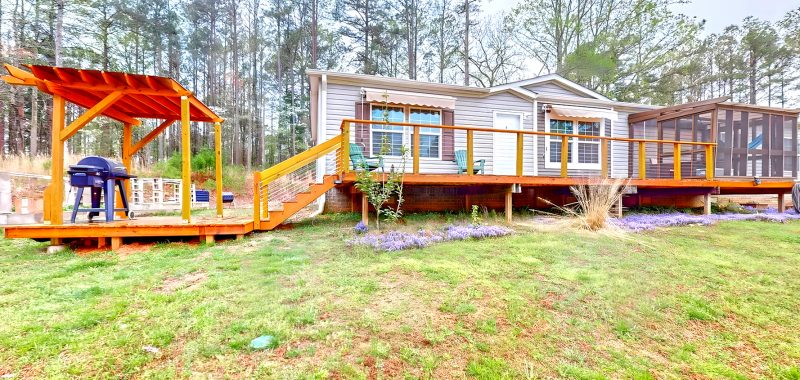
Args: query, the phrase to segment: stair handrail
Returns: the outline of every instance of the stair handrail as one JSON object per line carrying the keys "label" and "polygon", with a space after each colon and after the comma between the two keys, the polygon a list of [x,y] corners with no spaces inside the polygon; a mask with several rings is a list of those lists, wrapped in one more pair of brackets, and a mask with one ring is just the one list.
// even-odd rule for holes
{"label": "stair handrail", "polygon": [[266,190],[268,185],[272,182],[295,171],[300,168],[336,150],[342,146],[342,133],[322,143],[312,147],[273,166],[262,171],[258,171],[254,172],[254,208],[253,212],[254,224],[254,229],[259,229],[264,212],[269,213],[268,207],[269,195]]}

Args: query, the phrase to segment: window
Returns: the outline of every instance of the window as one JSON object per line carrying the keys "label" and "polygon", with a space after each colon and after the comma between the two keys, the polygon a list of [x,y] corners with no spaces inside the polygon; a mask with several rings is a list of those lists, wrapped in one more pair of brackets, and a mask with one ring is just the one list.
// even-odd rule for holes
{"label": "window", "polygon": [[[371,127],[372,150],[371,148],[372,156],[381,154],[391,156],[401,156],[404,134],[404,126],[398,126],[379,124],[373,124]],[[375,120],[395,122],[405,122],[405,113],[403,107],[395,107],[373,106],[371,110],[371,120]]]}
{"label": "window", "polygon": [[[549,119],[548,125],[548,132],[569,134],[577,136],[568,138],[567,155],[568,167],[582,169],[599,169],[601,160],[600,155],[601,140],[590,138],[583,138],[579,136],[602,136],[604,129],[603,122],[599,120],[571,119]],[[557,136],[548,136],[546,137],[548,151],[546,159],[546,167],[551,168],[555,168],[560,167],[561,161],[561,148],[562,139]]]}
{"label": "window", "polygon": [[[557,133],[573,134],[573,122],[565,120],[550,120],[550,132]],[[561,138],[553,137],[550,141],[550,162],[559,163],[561,162],[561,151],[562,143]],[[568,162],[572,162],[572,144],[568,142]]]}
{"label": "window", "polygon": [[[420,127],[420,157],[433,158],[440,158],[441,128],[436,128]],[[437,110],[410,109],[409,122],[414,123],[436,125],[441,125],[441,111]],[[413,153],[413,127],[409,127],[410,139]]]}
{"label": "window", "polygon": [[[403,146],[413,147],[413,127],[396,126],[377,124],[372,124],[371,129],[371,149],[372,155],[401,156]],[[399,106],[387,106],[379,104],[373,104],[371,108],[371,120],[387,120],[393,122],[405,122],[434,125],[438,126],[442,124],[441,110],[422,109]],[[441,128],[427,127],[420,127],[420,158],[441,158]]]}
{"label": "window", "polygon": [[[600,161],[599,155],[600,147],[600,140],[594,139],[579,138],[577,141],[578,151],[578,163],[583,164],[598,164]],[[579,121],[577,135],[594,136],[600,136],[601,133],[600,122],[593,122]]]}

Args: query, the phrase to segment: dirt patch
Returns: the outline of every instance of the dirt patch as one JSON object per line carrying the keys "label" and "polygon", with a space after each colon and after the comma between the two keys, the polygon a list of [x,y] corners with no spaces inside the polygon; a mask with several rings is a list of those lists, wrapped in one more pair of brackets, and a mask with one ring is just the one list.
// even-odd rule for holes
{"label": "dirt patch", "polygon": [[207,279],[208,275],[204,272],[194,272],[178,277],[170,277],[164,280],[164,283],[156,291],[160,293],[170,294],[175,292],[178,290],[192,290],[197,288]]}

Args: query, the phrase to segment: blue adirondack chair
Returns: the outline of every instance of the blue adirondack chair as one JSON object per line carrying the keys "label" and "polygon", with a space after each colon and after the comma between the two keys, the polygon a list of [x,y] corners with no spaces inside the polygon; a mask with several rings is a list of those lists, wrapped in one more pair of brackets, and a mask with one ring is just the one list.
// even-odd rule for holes
{"label": "blue adirondack chair", "polygon": [[376,158],[367,158],[364,156],[362,147],[359,145],[354,143],[350,143],[349,154],[350,160],[352,164],[354,170],[365,169],[371,171],[378,169],[384,170],[384,163],[382,157]]}
{"label": "blue adirondack chair", "polygon": [[[454,152],[455,158],[458,168],[460,175],[467,172],[467,150],[459,150]],[[473,166],[473,174],[485,174],[484,170],[485,168],[485,162],[484,158],[479,160],[475,160]]]}

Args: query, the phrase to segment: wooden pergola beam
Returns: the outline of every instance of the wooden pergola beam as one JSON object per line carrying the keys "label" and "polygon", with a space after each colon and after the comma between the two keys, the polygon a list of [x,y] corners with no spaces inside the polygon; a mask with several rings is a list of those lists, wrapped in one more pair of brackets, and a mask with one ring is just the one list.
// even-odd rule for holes
{"label": "wooden pergola beam", "polygon": [[191,223],[191,155],[190,120],[190,102],[188,96],[181,96],[181,147],[182,165],[181,212],[182,218],[185,223]]}
{"label": "wooden pergola beam", "polygon": [[[134,125],[140,125],[141,121],[130,116],[108,109],[103,111],[103,115],[124,123],[128,123]],[[78,95],[73,93],[70,97],[70,101],[78,105],[88,109],[92,108],[99,101],[82,95]],[[66,97],[66,92],[64,89],[56,88],[53,86],[49,86],[43,83],[48,88],[42,92],[44,92]]]}
{"label": "wooden pergola beam", "polygon": [[131,147],[130,152],[131,156],[136,153],[153,140],[162,132],[176,121],[176,119],[167,119],[152,131]]}
{"label": "wooden pergola beam", "polygon": [[103,112],[117,101],[125,95],[122,91],[114,91],[92,107],[86,111],[76,119],[66,128],[60,132],[60,138],[62,142],[67,140],[92,120],[103,113]]}

